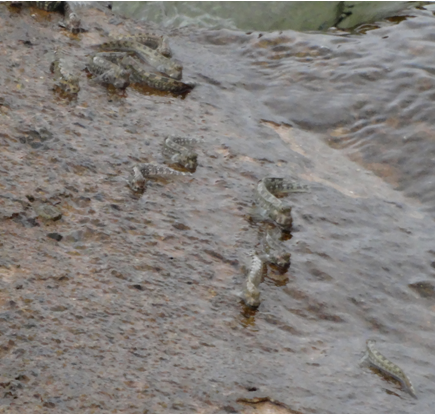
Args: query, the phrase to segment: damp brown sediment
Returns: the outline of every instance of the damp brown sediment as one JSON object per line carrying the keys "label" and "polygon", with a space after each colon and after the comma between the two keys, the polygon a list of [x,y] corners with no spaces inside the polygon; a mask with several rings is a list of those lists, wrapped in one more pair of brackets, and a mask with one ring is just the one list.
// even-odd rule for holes
{"label": "damp brown sediment", "polygon": [[[367,413],[384,406],[385,412],[408,413],[411,408],[423,414],[432,413],[433,380],[433,303],[414,286],[434,280],[433,221],[421,197],[395,190],[389,183],[328,145],[329,130],[361,130],[358,120],[372,120],[384,113],[380,104],[368,112],[359,104],[351,107],[337,91],[339,86],[358,85],[357,78],[340,83],[338,79],[355,73],[329,57],[327,47],[349,43],[346,58],[352,69],[358,64],[358,50],[369,50],[377,30],[355,39],[329,35],[289,33],[288,42],[296,54],[274,59],[272,47],[285,45],[286,37],[269,35],[257,46],[258,35],[184,28],[168,32],[174,56],[184,64],[183,78],[199,83],[185,98],[129,88],[120,96],[91,81],[81,67],[94,45],[115,29],[126,34],[156,28],[91,9],[81,14],[90,31],[71,37],[57,27],[58,14],[31,16],[32,9],[13,14],[1,3],[0,83],[2,87],[0,106],[1,142],[0,211],[0,354],[0,411],[14,414],[47,412],[190,413],[252,412],[252,407],[236,402],[258,398],[288,412]],[[256,312],[247,311],[236,294],[243,288],[245,257],[258,243],[258,226],[245,219],[253,203],[255,184],[265,176],[298,178],[310,183],[311,192],[287,197],[293,208],[293,232],[286,244],[292,259],[285,284],[268,279],[261,285],[262,303]],[[133,194],[126,184],[132,165],[145,163],[164,164],[160,143],[170,134],[205,140],[198,150],[198,167],[192,177],[174,177],[150,181],[144,195]],[[410,402],[399,389],[357,366],[368,336],[380,339],[388,353],[411,376],[420,400]],[[70,52],[81,80],[77,99],[66,100],[51,91],[50,54],[59,45]],[[376,54],[396,45],[396,37],[410,36],[414,24],[426,37],[434,22],[423,12],[415,18],[381,30],[387,38]],[[54,205],[63,215],[58,221],[45,221],[36,216],[30,198]],[[382,85],[400,86],[401,78],[366,70]],[[418,131],[431,131],[431,121],[426,119]],[[331,102],[313,98],[309,87]],[[298,98],[301,112],[293,111],[291,103]],[[393,147],[380,143],[385,155]],[[390,109],[384,125],[392,125]],[[371,98],[358,95],[368,106]]]}

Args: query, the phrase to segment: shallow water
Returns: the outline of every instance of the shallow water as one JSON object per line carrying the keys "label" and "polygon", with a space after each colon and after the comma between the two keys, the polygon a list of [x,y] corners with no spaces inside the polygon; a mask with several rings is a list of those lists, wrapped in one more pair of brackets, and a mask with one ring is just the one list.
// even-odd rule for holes
{"label": "shallow water", "polygon": [[[67,412],[184,413],[266,412],[335,413],[432,413],[434,386],[434,295],[433,200],[429,177],[432,143],[430,54],[435,23],[432,12],[421,10],[396,25],[388,21],[364,35],[299,33],[247,34],[226,30],[174,29],[168,33],[175,57],[184,63],[183,80],[195,80],[199,85],[185,97],[148,93],[129,87],[124,95],[112,94],[81,71],[94,43],[101,42],[107,32],[127,33],[156,28],[91,9],[85,18],[91,31],[72,38],[56,27],[60,16],[29,9],[14,14],[2,3],[0,13],[3,40],[0,45],[1,125],[0,229],[2,248],[0,260],[1,378],[0,411],[11,413]],[[292,195],[294,228],[287,244],[293,260],[284,280],[269,269],[268,279],[261,285],[262,303],[257,312],[247,310],[236,295],[242,288],[249,252],[256,246],[260,224],[248,220],[256,183],[266,175],[294,177],[311,186],[311,192]],[[160,144],[168,133],[205,139],[199,149],[199,166],[193,176],[154,180],[142,197],[134,196],[124,182],[134,162],[163,163]],[[358,365],[368,337],[378,338],[378,350],[400,366],[411,378],[419,399],[415,401],[395,384]],[[76,101],[64,101],[51,90],[50,53],[59,45],[67,50],[80,74],[81,91]],[[46,223],[36,216],[30,199],[51,201],[63,212],[61,220]],[[46,235],[54,233],[63,236],[59,242]]]}
{"label": "shallow water", "polygon": [[422,11],[415,13],[419,17],[407,19],[400,24],[368,32],[363,36],[347,36],[297,35],[267,35],[254,42],[258,49],[244,52],[265,78],[267,89],[262,98],[263,103],[287,122],[309,129],[326,132],[325,140],[331,147],[343,150],[351,159],[380,176],[406,195],[419,199],[428,210],[433,212],[435,205],[435,182],[432,177],[432,168],[434,164],[433,126],[432,117],[434,106],[433,92],[434,80],[431,57],[434,51],[432,12]]}
{"label": "shallow water", "polygon": [[223,1],[138,1],[127,2],[113,2],[113,11],[128,17],[156,23],[167,28],[193,26],[211,29],[225,29],[249,31],[256,30],[269,31],[290,30],[325,30],[332,26],[336,26],[340,28],[351,28],[363,23],[371,23],[394,14],[403,9],[415,7],[423,2],[367,1],[313,1],[309,2],[287,1],[258,1],[254,3]]}

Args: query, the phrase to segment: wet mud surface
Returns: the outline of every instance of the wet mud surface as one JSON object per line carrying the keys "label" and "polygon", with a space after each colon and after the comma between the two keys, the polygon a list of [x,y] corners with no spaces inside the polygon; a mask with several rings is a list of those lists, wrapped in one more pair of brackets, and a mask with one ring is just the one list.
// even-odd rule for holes
{"label": "wet mud surface", "polygon": [[[430,189],[411,165],[428,163],[433,123],[429,118],[433,77],[426,69],[413,69],[408,58],[412,53],[419,62],[429,57],[435,20],[428,11],[416,12],[416,17],[360,36],[336,33],[324,35],[289,32],[269,34],[180,29],[168,33],[174,56],[184,64],[183,79],[197,81],[197,87],[184,98],[129,87],[122,95],[93,82],[83,69],[92,45],[102,41],[108,32],[132,33],[154,27],[117,17],[101,10],[89,9],[84,18],[90,32],[71,37],[56,25],[61,16],[24,8],[19,14],[0,4],[1,125],[0,202],[0,412],[15,413],[254,413],[432,413],[434,386],[435,254]],[[256,183],[266,175],[291,177],[311,186],[311,193],[293,194],[293,232],[285,243],[292,256],[288,273],[277,276],[271,268],[261,288],[262,303],[256,312],[245,308],[237,295],[243,286],[249,252],[256,246],[261,223],[249,221]],[[198,167],[194,175],[152,180],[143,196],[134,195],[125,182],[134,163],[164,163],[160,146],[169,133],[205,140],[198,148]],[[414,400],[396,384],[358,365],[369,337],[377,338],[380,351],[405,371],[416,388],[418,400]],[[77,98],[69,101],[52,90],[51,55],[56,46],[64,48],[75,62],[82,86]],[[407,128],[420,131],[425,150],[417,146],[412,154],[395,138]],[[53,220],[41,213],[41,205],[62,212]]]}

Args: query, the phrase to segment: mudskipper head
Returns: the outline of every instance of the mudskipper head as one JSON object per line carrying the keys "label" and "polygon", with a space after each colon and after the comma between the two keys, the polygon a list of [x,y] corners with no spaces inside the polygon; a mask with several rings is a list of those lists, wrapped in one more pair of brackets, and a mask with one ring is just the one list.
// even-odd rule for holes
{"label": "mudskipper head", "polygon": [[69,18],[69,30],[74,34],[76,34],[80,32],[81,30],[81,21],[77,15],[78,14],[72,13],[70,13]]}
{"label": "mudskipper head", "polygon": [[146,181],[143,175],[138,166],[134,166],[131,171],[131,175],[127,181],[128,185],[133,191],[138,193],[142,193],[145,191],[146,187]]}
{"label": "mudskipper head", "polygon": [[164,66],[164,67],[161,66],[157,67],[157,70],[163,73],[165,73],[170,77],[177,80],[181,80],[182,76],[182,70],[183,68],[181,64],[174,62],[168,67]]}
{"label": "mudskipper head", "polygon": [[372,339],[368,339],[366,342],[367,347],[369,347],[369,348],[375,345],[376,344],[376,340]]}
{"label": "mudskipper head", "polygon": [[185,167],[190,170],[195,170],[197,166],[197,154],[192,154],[188,156],[187,156],[184,162]]}
{"label": "mudskipper head", "polygon": [[130,79],[131,71],[129,70],[122,70],[119,75],[113,82],[113,86],[118,89],[126,89],[130,84]]}
{"label": "mudskipper head", "polygon": [[281,253],[275,257],[275,264],[280,267],[283,268],[284,268],[289,265],[291,257],[291,254],[286,252],[285,253]]}
{"label": "mudskipper head", "polygon": [[257,308],[260,304],[261,303],[260,296],[260,292],[256,287],[252,286],[251,286],[249,290],[247,288],[245,291],[243,297],[245,304],[253,308]]}
{"label": "mudskipper head", "polygon": [[67,93],[70,94],[78,94],[78,93],[80,90],[78,83],[69,82],[65,80],[61,80],[60,83],[61,88]]}
{"label": "mudskipper head", "polygon": [[291,210],[292,210],[291,206],[285,206],[278,210],[272,210],[270,213],[270,217],[279,225],[284,228],[290,228],[292,225],[292,219]]}

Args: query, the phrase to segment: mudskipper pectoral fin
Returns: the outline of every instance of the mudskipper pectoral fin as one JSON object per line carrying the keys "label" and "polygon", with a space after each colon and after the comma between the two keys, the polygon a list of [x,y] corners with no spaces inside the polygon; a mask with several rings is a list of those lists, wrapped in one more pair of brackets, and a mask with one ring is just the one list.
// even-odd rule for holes
{"label": "mudskipper pectoral fin", "polygon": [[368,365],[368,353],[367,351],[361,359],[360,358],[359,365],[360,367],[364,367],[364,366]]}

